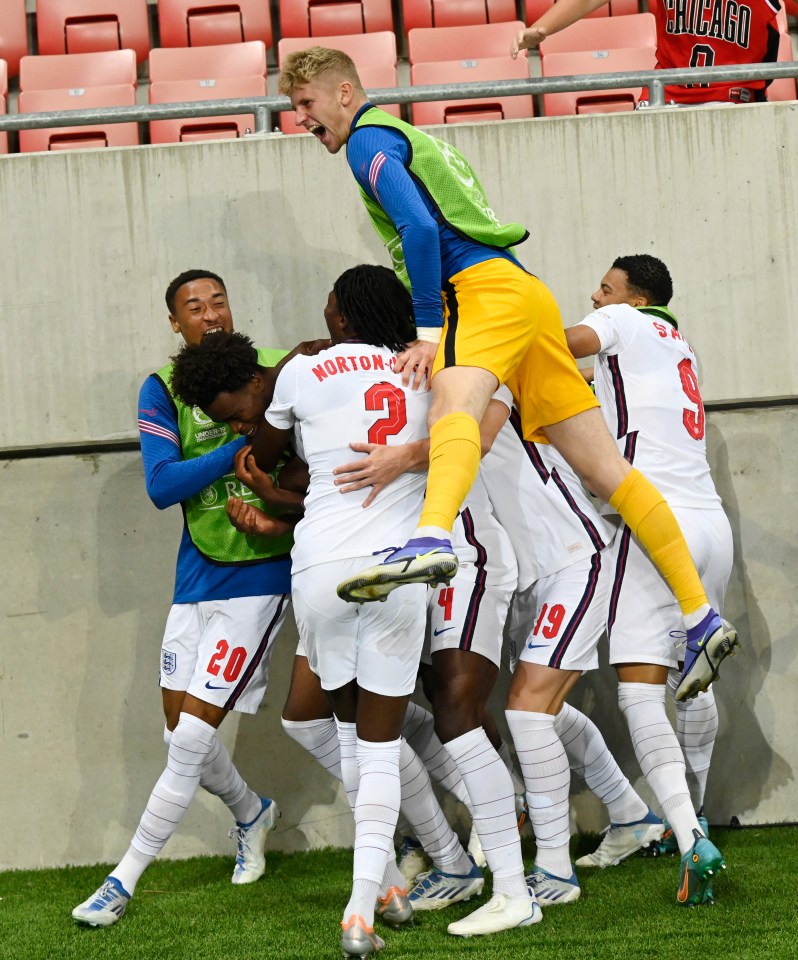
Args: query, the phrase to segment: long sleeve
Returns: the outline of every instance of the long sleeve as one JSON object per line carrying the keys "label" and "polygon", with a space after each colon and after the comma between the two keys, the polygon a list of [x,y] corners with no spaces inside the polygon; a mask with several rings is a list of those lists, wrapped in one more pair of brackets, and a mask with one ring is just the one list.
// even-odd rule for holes
{"label": "long sleeve", "polygon": [[177,419],[174,407],[161,381],[154,374],[144,381],[139,394],[138,422],[147,493],[157,508],[163,509],[178,503],[197,493],[214,481],[233,469],[234,456],[246,443],[245,438],[240,437],[211,452],[189,460],[183,459]]}

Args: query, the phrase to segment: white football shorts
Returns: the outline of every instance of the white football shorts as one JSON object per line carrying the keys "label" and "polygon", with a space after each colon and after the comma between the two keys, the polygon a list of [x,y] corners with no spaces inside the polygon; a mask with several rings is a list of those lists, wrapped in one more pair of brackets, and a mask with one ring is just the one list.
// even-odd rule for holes
{"label": "white football shorts", "polygon": [[314,565],[292,575],[292,595],[300,643],[306,653],[311,670],[319,676],[323,690],[335,690],[356,679],[359,687],[383,696],[404,696],[413,692],[424,638],[426,586],[422,584],[408,584],[392,591],[384,602],[350,603],[341,600],[336,593],[337,584],[373,561],[371,556]]}
{"label": "white football shorts", "polygon": [[[627,528],[623,526],[612,545],[613,574],[608,621],[610,664],[647,663],[676,667],[683,658],[681,646],[685,630],[680,608],[667,584]],[[684,535],[711,605],[721,614],[732,565],[733,547],[731,527],[723,509],[695,509],[675,507],[674,512]]]}
{"label": "white football shorts", "polygon": [[605,629],[612,570],[609,547],[574,563],[516,593],[511,604],[508,626],[510,665],[513,671],[518,660],[558,669],[580,671],[598,669],[598,643]]}
{"label": "white football shorts", "polygon": [[473,564],[462,564],[449,586],[441,585],[428,589],[427,611],[427,629],[422,660],[429,664],[431,655],[441,650],[458,649],[480,654],[496,665],[500,666],[504,627],[513,591],[513,585],[490,585],[485,582],[484,571]]}
{"label": "white football shorts", "polygon": [[161,653],[160,686],[165,689],[186,691],[198,699],[225,709],[246,713],[256,713],[265,693],[274,641],[285,618],[290,602],[289,594],[238,598],[172,605],[167,619]]}

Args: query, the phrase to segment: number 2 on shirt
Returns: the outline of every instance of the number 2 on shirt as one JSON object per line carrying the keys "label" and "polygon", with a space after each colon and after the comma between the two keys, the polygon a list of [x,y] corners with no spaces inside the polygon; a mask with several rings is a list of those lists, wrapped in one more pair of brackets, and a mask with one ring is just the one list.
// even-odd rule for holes
{"label": "number 2 on shirt", "polygon": [[365,393],[365,410],[370,411],[384,411],[386,415],[376,421],[368,431],[367,438],[369,443],[384,445],[388,437],[397,435],[407,424],[406,403],[405,396],[402,390],[393,384],[385,382],[380,382],[371,386]]}

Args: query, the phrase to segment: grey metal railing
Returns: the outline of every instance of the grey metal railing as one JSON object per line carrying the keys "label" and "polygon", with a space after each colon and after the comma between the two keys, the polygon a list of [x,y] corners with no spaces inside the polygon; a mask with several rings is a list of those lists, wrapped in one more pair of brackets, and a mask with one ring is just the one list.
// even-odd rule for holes
{"label": "grey metal railing", "polygon": [[[408,86],[368,90],[370,100],[376,104],[399,104],[428,101],[548,94],[566,92],[648,87],[650,107],[665,106],[665,86],[677,84],[728,81],[745,81],[798,77],[798,61],[787,62],[639,71],[556,77],[534,77],[520,79],[423,86]],[[16,130],[172,119],[177,118],[254,114],[254,133],[265,133],[272,129],[274,115],[291,109],[290,100],[282,95],[188,102],[55,111],[31,114],[0,115],[0,132]]]}

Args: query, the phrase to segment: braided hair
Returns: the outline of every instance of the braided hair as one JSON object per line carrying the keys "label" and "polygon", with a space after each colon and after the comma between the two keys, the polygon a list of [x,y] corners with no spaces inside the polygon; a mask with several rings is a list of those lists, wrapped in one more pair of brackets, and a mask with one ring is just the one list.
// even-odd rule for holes
{"label": "braided hair", "polygon": [[383,266],[363,264],[349,269],[340,275],[332,286],[339,312],[343,315],[360,338],[373,346],[385,346],[396,352],[402,352],[407,344],[417,339],[411,295],[393,271]]}

